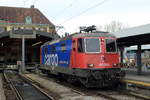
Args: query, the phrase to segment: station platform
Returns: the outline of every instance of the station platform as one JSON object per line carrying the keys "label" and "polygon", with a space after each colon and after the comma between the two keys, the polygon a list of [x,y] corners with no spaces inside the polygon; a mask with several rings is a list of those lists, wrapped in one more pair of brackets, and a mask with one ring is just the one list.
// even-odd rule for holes
{"label": "station platform", "polygon": [[126,74],[126,76],[124,80],[122,81],[129,83],[143,86],[148,87],[150,87],[150,70],[142,70],[142,74],[140,75],[137,74],[137,68],[126,68],[122,69],[125,70]]}
{"label": "station platform", "polygon": [[6,100],[6,97],[5,97],[3,88],[1,75],[0,73],[0,100]]}

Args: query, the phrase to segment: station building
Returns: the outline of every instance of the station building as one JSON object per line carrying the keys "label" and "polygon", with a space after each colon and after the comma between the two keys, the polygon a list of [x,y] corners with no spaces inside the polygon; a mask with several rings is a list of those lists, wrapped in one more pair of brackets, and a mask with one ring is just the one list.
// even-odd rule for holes
{"label": "station building", "polygon": [[11,7],[2,7],[1,5],[0,10],[0,63],[11,64],[15,64],[18,62],[16,61],[21,61],[22,53],[22,38],[24,35],[25,41],[25,62],[26,64],[35,63],[39,63],[40,61],[40,46],[44,43],[48,41],[50,41],[54,39],[59,38],[55,30],[55,25],[51,22],[36,8],[33,7],[35,6],[31,6],[31,8],[27,8]]}

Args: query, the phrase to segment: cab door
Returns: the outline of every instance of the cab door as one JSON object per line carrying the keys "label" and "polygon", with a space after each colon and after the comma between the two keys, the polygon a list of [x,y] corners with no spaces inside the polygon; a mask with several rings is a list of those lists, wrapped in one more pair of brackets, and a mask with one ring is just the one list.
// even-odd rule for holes
{"label": "cab door", "polygon": [[107,64],[108,62],[111,66],[112,67],[120,67],[118,66],[119,62],[119,53],[117,52],[117,48],[116,39],[112,38],[106,38],[105,41],[105,45],[106,49],[105,52],[105,56],[107,60]]}
{"label": "cab door", "polygon": [[73,40],[72,41],[72,46],[71,59],[71,67],[74,68],[75,68],[76,64],[76,58],[77,46],[76,39],[75,39]]}
{"label": "cab door", "polygon": [[76,68],[81,68],[79,69],[86,68],[85,61],[85,49],[84,38],[78,38],[77,41],[77,45],[76,58]]}
{"label": "cab door", "polygon": [[83,44],[84,39],[80,38],[76,38],[78,39],[73,40],[72,51],[72,58],[71,56],[72,60],[71,58],[72,68],[85,68],[85,62],[84,58],[85,60],[84,56],[85,58],[84,47],[84,42]]}

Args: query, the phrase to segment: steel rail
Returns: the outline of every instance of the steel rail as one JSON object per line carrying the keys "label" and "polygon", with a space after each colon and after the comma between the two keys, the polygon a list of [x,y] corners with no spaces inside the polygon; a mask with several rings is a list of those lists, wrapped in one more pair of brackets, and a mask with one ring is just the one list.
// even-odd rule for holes
{"label": "steel rail", "polygon": [[51,100],[55,100],[54,97],[51,96],[42,89],[37,85],[34,83],[37,83],[33,80],[29,78],[24,75],[19,74],[21,75],[20,76],[28,82],[29,81],[31,85],[41,92],[43,94],[49,98]]}
{"label": "steel rail", "polygon": [[119,100],[116,98],[112,97],[107,94],[102,93],[98,92],[97,91],[96,95],[104,98],[110,100]]}
{"label": "steel rail", "polygon": [[130,96],[132,96],[138,99],[138,98],[144,100],[150,100],[150,97],[145,96],[138,93],[135,92],[137,91],[127,90],[125,91],[120,91],[120,94],[124,94]]}
{"label": "steel rail", "polygon": [[3,76],[4,74],[4,78],[9,85],[15,96],[18,100],[23,100],[23,99],[19,92],[16,88],[12,82],[8,77],[5,72],[4,70]]}

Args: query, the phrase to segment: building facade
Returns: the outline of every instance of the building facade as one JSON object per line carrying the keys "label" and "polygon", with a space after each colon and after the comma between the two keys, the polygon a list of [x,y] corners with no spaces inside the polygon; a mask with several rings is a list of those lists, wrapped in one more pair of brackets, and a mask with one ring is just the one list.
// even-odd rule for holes
{"label": "building facade", "polygon": [[[9,7],[0,7],[0,63],[11,64],[16,64],[17,61],[21,60],[21,51],[22,53],[21,44],[22,46],[21,36],[23,35],[27,37],[25,40],[25,62],[28,63],[39,63],[40,53],[40,46],[45,42],[50,41],[56,38],[59,38],[55,30],[55,25],[51,22],[36,8],[35,9],[33,5],[31,8],[27,8]],[[34,38],[31,38],[32,33],[34,36],[35,34]]]}

